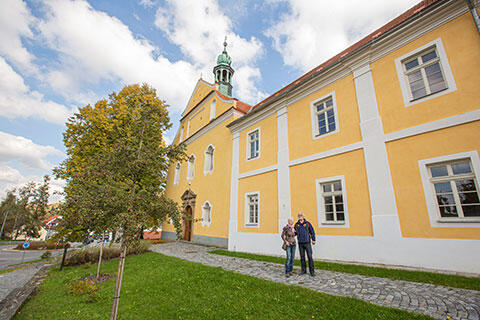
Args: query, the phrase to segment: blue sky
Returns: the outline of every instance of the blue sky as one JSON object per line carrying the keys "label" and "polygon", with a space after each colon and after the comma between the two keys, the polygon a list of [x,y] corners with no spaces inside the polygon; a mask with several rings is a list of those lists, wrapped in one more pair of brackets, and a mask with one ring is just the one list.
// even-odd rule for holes
{"label": "blue sky", "polygon": [[[146,82],[156,88],[159,96],[168,102],[173,128],[165,134],[169,141],[175,136],[180,115],[198,79],[213,80],[212,70],[217,56],[221,51],[224,37],[228,38],[228,51],[234,62],[233,95],[246,103],[255,104],[414,5],[418,0],[365,1],[361,0],[332,1],[290,0],[187,0],[183,1],[131,0],[78,0],[2,0],[0,4],[0,198],[9,189],[22,185],[28,181],[38,181],[65,157],[62,136],[65,120],[80,107],[91,104],[128,84]],[[52,190],[61,190],[63,181],[52,181]]]}

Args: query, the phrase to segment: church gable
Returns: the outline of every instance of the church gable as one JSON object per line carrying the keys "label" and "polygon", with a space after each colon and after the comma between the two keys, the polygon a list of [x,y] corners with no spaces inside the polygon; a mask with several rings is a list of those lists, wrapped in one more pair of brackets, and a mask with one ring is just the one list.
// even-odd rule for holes
{"label": "church gable", "polygon": [[187,106],[185,110],[182,115],[182,117],[186,115],[190,112],[203,100],[213,91],[215,90],[215,86],[208,83],[201,79],[199,79],[187,104]]}

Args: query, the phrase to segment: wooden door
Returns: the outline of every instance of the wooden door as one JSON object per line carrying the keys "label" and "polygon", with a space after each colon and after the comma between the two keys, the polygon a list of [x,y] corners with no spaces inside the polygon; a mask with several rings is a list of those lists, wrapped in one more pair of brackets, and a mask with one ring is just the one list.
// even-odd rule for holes
{"label": "wooden door", "polygon": [[184,239],[182,240],[191,241],[192,225],[192,209],[189,205],[186,210],[185,224],[185,228]]}

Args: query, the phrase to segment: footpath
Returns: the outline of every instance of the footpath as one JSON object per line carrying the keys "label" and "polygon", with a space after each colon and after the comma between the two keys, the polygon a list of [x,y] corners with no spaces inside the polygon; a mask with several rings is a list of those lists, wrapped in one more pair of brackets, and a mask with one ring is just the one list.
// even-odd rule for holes
{"label": "footpath", "polygon": [[289,285],[294,285],[303,287],[327,294],[356,298],[373,304],[407,310],[411,312],[422,313],[437,319],[447,319],[446,314],[455,320],[480,320],[480,291],[469,290],[435,285],[359,275],[316,269],[316,277],[297,274],[289,278],[284,277],[284,266],[279,264],[226,256],[217,255],[209,253],[214,248],[183,242],[172,242],[152,246],[152,250],[159,253],[210,266],[217,267],[243,274]]}

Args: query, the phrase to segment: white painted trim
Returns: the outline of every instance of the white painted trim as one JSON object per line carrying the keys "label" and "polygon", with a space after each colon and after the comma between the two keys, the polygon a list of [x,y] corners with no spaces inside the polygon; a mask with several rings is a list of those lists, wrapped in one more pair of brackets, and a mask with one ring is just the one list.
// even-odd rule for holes
{"label": "white painted trim", "polygon": [[238,176],[238,179],[241,179],[253,176],[258,175],[272,171],[273,171],[278,169],[278,165],[274,165],[270,166],[254,170],[242,173],[241,172]]}
{"label": "white painted trim", "polygon": [[404,129],[386,134],[384,136],[386,142],[393,141],[408,137],[446,128],[463,124],[475,121],[480,120],[480,106],[479,109],[461,114],[438,120]]}
{"label": "white painted trim", "polygon": [[[310,103],[311,122],[312,128],[312,139],[314,140],[325,137],[331,135],[340,131],[339,121],[337,109],[335,90],[315,100]],[[335,121],[335,130],[319,135],[315,134],[319,131],[318,125],[318,121],[316,115],[316,107],[315,105],[323,100],[327,100],[331,97],[332,99],[333,106]],[[325,112],[325,118],[327,121],[327,115]]]}
{"label": "white painted trim", "polygon": [[[207,174],[212,174],[214,170],[214,164],[215,150],[215,146],[211,144],[209,144],[205,150],[204,155],[204,173],[205,177]],[[210,147],[212,147],[213,148],[212,159],[211,158],[212,164],[212,168],[211,170],[207,170],[206,166],[207,162],[207,152],[209,148]]]}
{"label": "white painted trim", "polygon": [[427,166],[432,164],[469,158],[471,162],[473,172],[477,181],[477,189],[478,187],[478,180],[480,176],[480,161],[478,151],[474,150],[475,151],[469,151],[443,156],[436,157],[428,159],[423,159],[418,161],[421,178],[423,186],[427,209],[431,227],[444,227],[448,228],[463,227],[480,227],[480,223],[479,219],[473,219],[467,222],[467,219],[458,219],[455,221],[442,220],[439,216],[436,200],[436,196],[433,185],[430,181],[430,177]]}
{"label": "white painted trim", "polygon": [[[395,59],[395,64],[404,102],[405,108],[443,95],[449,93],[456,91],[457,89],[444,47],[441,38],[438,38],[414,50]],[[423,51],[435,47],[438,53],[440,60],[440,66],[443,72],[447,86],[447,89],[425,96],[425,97],[413,100],[410,95],[410,91],[408,82],[404,73],[403,62],[407,59],[418,54]]]}
{"label": "white painted trim", "polygon": [[[245,199],[244,218],[245,222],[244,227],[249,228],[258,228],[260,227],[261,207],[260,195],[260,191],[257,191],[253,192],[245,193]],[[257,195],[258,199],[258,223],[256,224],[251,224],[248,222],[249,216],[249,206],[248,197],[253,195]]]}
{"label": "white painted trim", "polygon": [[[212,221],[212,215],[213,207],[211,203],[208,200],[204,202],[205,203],[201,206],[202,212],[202,218],[201,225],[209,227]],[[204,207],[207,202],[210,208],[210,220],[209,222],[205,221],[204,220]]]}
{"label": "white painted trim", "polygon": [[182,124],[180,127],[180,137],[179,142],[181,143],[183,140],[183,135],[184,127]]}
{"label": "white painted trim", "polygon": [[[246,133],[246,162],[258,159],[261,157],[261,127],[256,127],[256,128],[251,130]],[[249,152],[250,148],[249,139],[249,135],[258,130],[258,137],[259,145],[258,156],[257,156],[253,158],[249,158]]]}
{"label": "white painted trim", "polygon": [[290,171],[288,166],[289,158],[288,120],[288,114],[287,107],[277,110],[277,161],[278,165],[277,176],[277,183],[278,215],[278,229],[279,235],[283,229],[283,226],[287,224],[288,219],[291,215],[291,203],[290,180]]}
{"label": "white painted trim", "polygon": [[[323,259],[357,263],[370,263],[432,269],[445,271],[470,273],[480,275],[480,260],[474,252],[480,252],[480,240],[440,239],[408,238],[386,239],[377,239],[373,237],[351,236],[329,236],[316,234],[316,244],[312,246],[314,259]],[[239,232],[229,236],[229,250],[234,251],[273,255],[284,257],[285,253],[281,248],[282,241],[277,233]]]}
{"label": "white painted trim", "polygon": [[357,142],[348,145],[332,149],[322,152],[314,154],[293,160],[288,162],[288,166],[293,166],[301,164],[308,162],[317,160],[349,152],[357,150],[364,148],[363,142]]}
{"label": "white painted trim", "polygon": [[[348,206],[345,179],[344,175],[340,175],[338,176],[320,178],[315,180],[316,187],[317,209],[317,215],[319,224],[318,227],[341,228],[349,228]],[[329,182],[332,182],[340,180],[342,187],[342,195],[344,207],[344,222],[332,221],[327,221],[325,218],[325,208],[324,204],[323,191],[321,187],[321,184]]]}
{"label": "white painted trim", "polygon": [[231,170],[230,193],[230,210],[228,230],[228,250],[235,250],[235,243],[233,242],[234,236],[237,232],[238,220],[238,185],[239,163],[239,133],[232,133],[232,163]]}
{"label": "white painted trim", "polygon": [[[192,154],[188,157],[187,164],[187,171],[186,180],[188,181],[193,180],[193,179],[195,175],[195,163],[196,158],[194,154]],[[191,163],[190,160],[193,156],[193,167],[191,167]],[[192,171],[192,173],[190,176],[190,171]]]}

